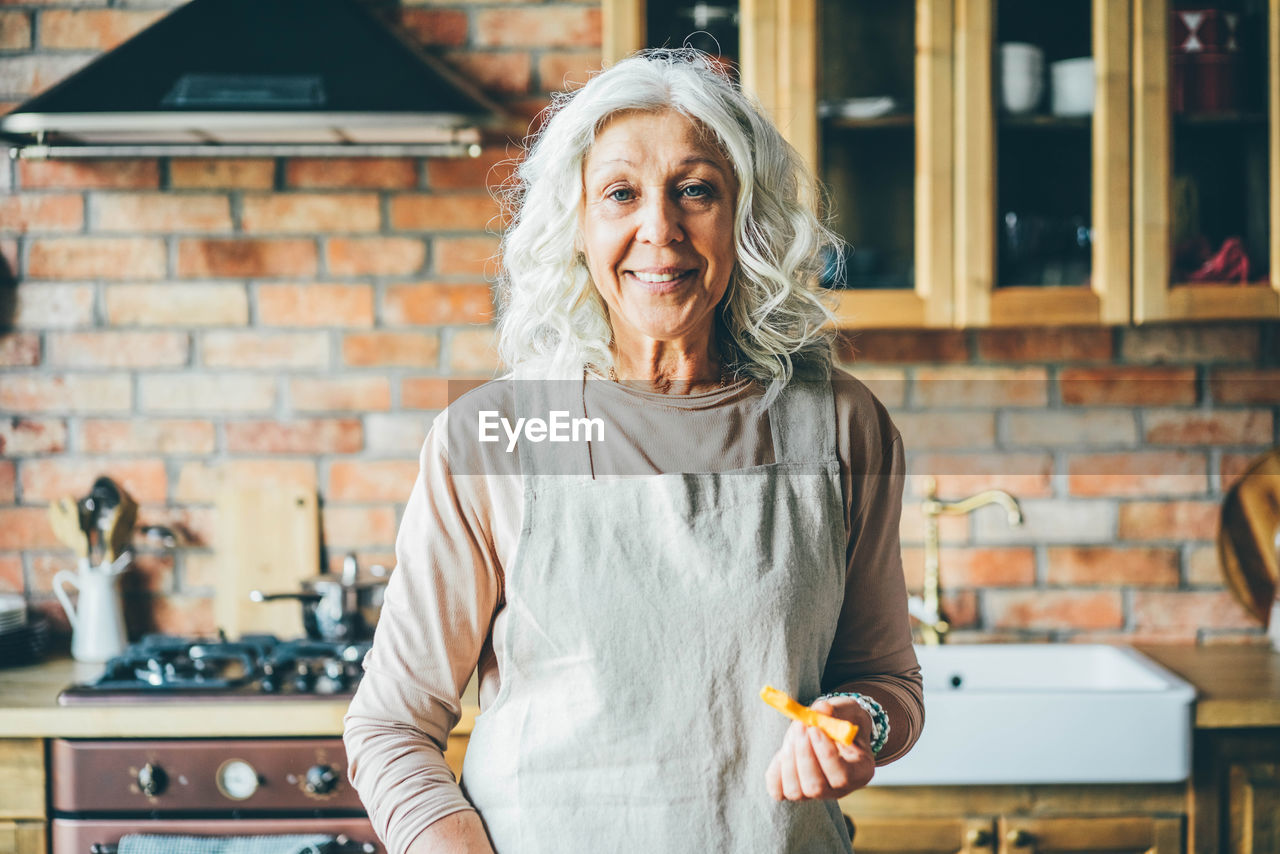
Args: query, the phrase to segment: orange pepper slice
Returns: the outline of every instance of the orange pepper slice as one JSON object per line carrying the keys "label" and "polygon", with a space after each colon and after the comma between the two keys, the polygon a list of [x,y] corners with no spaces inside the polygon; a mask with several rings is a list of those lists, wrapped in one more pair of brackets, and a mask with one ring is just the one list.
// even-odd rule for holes
{"label": "orange pepper slice", "polygon": [[760,692],[761,699],[779,712],[807,726],[816,727],[833,740],[848,746],[852,744],[859,728],[850,722],[815,711],[801,704],[783,692],[766,684]]}

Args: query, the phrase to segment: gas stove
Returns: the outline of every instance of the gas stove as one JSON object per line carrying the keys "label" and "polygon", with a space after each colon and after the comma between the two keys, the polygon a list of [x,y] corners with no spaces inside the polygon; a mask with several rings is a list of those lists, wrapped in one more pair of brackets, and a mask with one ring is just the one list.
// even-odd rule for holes
{"label": "gas stove", "polygon": [[305,639],[284,641],[270,635],[248,635],[235,642],[221,638],[199,639],[165,635],[148,635],[106,663],[103,674],[93,681],[68,687],[58,697],[59,704],[176,702],[259,699],[320,700],[352,696],[363,672],[361,663],[372,642],[336,642]]}

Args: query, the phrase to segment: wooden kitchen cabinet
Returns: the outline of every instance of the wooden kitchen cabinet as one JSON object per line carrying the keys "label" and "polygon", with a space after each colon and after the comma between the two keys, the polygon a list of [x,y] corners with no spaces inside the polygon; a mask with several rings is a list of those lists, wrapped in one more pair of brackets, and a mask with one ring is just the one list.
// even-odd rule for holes
{"label": "wooden kitchen cabinet", "polygon": [[[746,0],[708,5],[737,7],[736,58],[743,84],[760,98],[788,139],[808,158],[830,194],[836,227],[850,245],[848,287],[833,291],[841,327],[894,328],[1117,324],[1172,320],[1280,318],[1280,276],[1270,272],[1280,254],[1280,0],[1222,0],[1212,5],[1242,13],[1241,47],[1250,57],[1238,68],[1239,102],[1234,109],[1187,110],[1185,101],[1171,107],[1174,60],[1171,51],[1171,0],[925,0],[891,5],[860,0]],[[1029,41],[1045,50],[1044,92],[1038,109],[1014,116],[1001,106],[1000,44]],[[605,59],[609,62],[650,43],[655,10],[698,5],[676,0],[603,0]],[[1085,116],[1054,116],[1051,62],[1091,55],[1095,70],[1093,113]],[[1186,266],[1201,244],[1217,255],[1231,236],[1240,236],[1251,264],[1247,282],[1215,281]],[[892,103],[885,114],[848,115],[852,100],[876,96]]]}
{"label": "wooden kitchen cabinet", "polygon": [[1280,729],[1265,728],[1252,730],[1197,730],[1193,771],[1191,847],[1193,854],[1216,852],[1223,854],[1280,854]]}
{"label": "wooden kitchen cabinet", "polygon": [[861,818],[855,820],[855,850],[862,854],[892,854],[897,851],[918,854],[1058,854],[1093,852],[1109,854],[1182,854],[1182,822],[1180,818],[1139,816],[1101,816],[1041,818],[1016,817],[972,817],[952,819],[924,818]]}
{"label": "wooden kitchen cabinet", "polygon": [[45,854],[48,849],[46,838],[46,794],[44,744],[42,739],[23,738],[19,739],[0,739],[0,854]]}
{"label": "wooden kitchen cabinet", "polygon": [[41,821],[10,821],[0,820],[0,854],[46,854],[48,848],[45,823]]}

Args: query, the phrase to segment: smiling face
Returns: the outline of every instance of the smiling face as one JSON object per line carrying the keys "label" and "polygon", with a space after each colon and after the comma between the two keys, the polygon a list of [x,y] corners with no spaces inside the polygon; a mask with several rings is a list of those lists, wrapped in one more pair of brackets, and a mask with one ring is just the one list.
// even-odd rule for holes
{"label": "smiling face", "polygon": [[653,341],[673,345],[687,352],[711,347],[714,311],[727,289],[735,259],[733,229],[738,183],[725,156],[703,138],[697,125],[675,111],[622,113],[607,123],[597,135],[583,165],[584,194],[579,221],[588,268],[595,286],[608,307],[617,349],[639,354],[652,350]]}

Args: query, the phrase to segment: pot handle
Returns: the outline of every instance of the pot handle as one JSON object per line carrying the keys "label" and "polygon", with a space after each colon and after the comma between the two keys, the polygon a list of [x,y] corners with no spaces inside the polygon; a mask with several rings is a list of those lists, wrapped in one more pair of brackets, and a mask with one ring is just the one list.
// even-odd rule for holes
{"label": "pot handle", "polygon": [[78,626],[78,615],[65,590],[64,585],[70,585],[80,591],[79,577],[74,573],[66,570],[59,570],[53,578],[53,591],[67,615],[70,625],[74,632]]}

